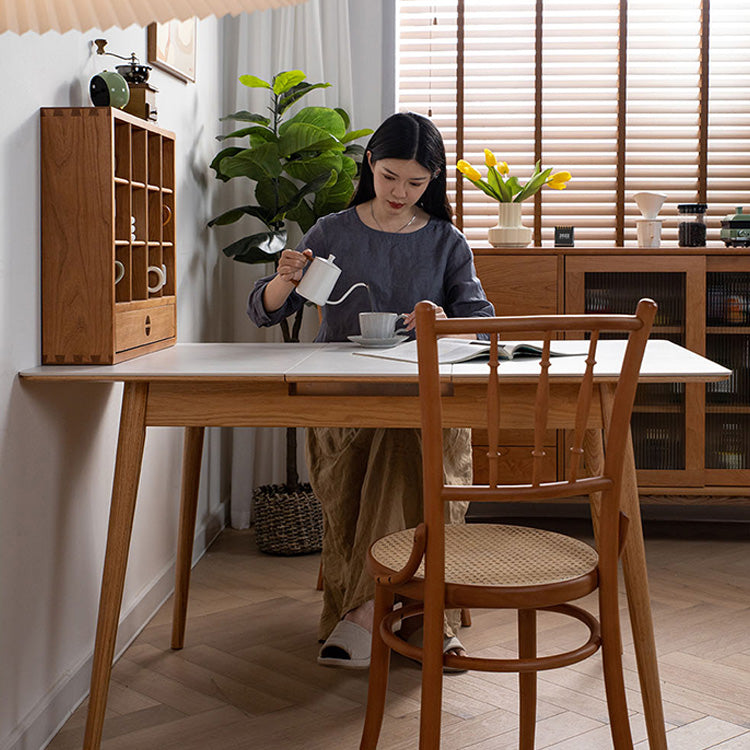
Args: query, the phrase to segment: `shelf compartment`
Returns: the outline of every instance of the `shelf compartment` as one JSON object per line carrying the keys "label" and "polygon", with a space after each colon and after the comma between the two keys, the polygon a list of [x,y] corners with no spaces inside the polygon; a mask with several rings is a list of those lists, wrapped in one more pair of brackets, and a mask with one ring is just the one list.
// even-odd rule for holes
{"label": "shelf compartment", "polygon": [[633,412],[631,426],[636,466],[639,470],[685,470],[685,411],[675,412]]}
{"label": "shelf compartment", "polygon": [[707,413],[706,418],[706,450],[705,463],[707,469],[722,469],[733,470],[750,468],[750,414],[723,414]]}
{"label": "shelf compartment", "polygon": [[750,322],[750,273],[746,272],[708,272],[706,276],[706,322],[708,326],[747,326]]}
{"label": "shelf compartment", "polygon": [[750,405],[750,336],[725,336],[708,336],[706,340],[706,356],[732,370],[729,379],[706,384],[706,402],[707,406],[726,404],[730,402],[734,405]]}

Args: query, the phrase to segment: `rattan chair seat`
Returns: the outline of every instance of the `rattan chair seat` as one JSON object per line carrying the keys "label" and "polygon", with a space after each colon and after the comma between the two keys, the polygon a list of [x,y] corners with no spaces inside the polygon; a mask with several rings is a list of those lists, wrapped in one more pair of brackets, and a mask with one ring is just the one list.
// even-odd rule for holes
{"label": "rattan chair seat", "polygon": [[[447,525],[445,532],[445,579],[448,584],[507,587],[540,585],[566,582],[591,573],[598,565],[598,556],[595,550],[584,542],[565,535],[544,530],[510,525],[486,524]],[[413,528],[388,535],[378,540],[371,548],[373,559],[383,566],[397,571],[404,567],[410,555],[414,534]],[[425,570],[422,563],[414,578],[423,579]]]}

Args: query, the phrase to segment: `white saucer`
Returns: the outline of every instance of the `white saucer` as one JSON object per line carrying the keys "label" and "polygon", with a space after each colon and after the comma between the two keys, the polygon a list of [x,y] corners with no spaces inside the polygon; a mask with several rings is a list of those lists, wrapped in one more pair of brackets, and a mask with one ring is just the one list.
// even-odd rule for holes
{"label": "white saucer", "polygon": [[348,336],[349,340],[357,344],[366,348],[386,348],[394,346],[404,341],[409,337],[405,334],[398,334],[392,337],[384,339],[366,339],[359,335],[352,335]]}

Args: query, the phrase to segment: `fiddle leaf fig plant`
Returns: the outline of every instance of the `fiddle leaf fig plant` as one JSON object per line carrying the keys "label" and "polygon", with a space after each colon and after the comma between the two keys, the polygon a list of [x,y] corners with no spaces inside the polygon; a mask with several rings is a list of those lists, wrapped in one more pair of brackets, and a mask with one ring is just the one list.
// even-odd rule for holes
{"label": "fiddle leaf fig plant", "polygon": [[353,141],[370,134],[370,129],[349,131],[350,119],[344,109],[313,106],[303,108],[289,118],[285,118],[290,106],[312,91],[329,87],[329,83],[308,83],[302,70],[280,72],[269,82],[251,74],[239,77],[240,83],[251,88],[268,89],[270,101],[268,108],[269,116],[241,110],[220,119],[244,123],[242,127],[226,135],[218,136],[217,140],[245,139],[245,145],[224,147],[211,162],[216,178],[225,182],[236,177],[244,177],[254,182],[255,203],[234,208],[212,219],[208,226],[228,225],[249,215],[266,225],[266,231],[254,233],[234,242],[222,250],[227,256],[244,263],[265,263],[277,260],[287,241],[286,222],[296,223],[304,233],[322,216],[346,208],[354,191],[354,183],[359,171],[365,149]]}
{"label": "fiddle leaf fig plant", "polygon": [[[346,208],[354,192],[354,183],[359,174],[365,148],[353,142],[372,133],[371,129],[349,130],[350,118],[344,109],[314,106],[306,107],[289,116],[289,108],[315,89],[330,88],[330,83],[309,83],[301,70],[279,72],[270,82],[253,75],[244,75],[239,78],[241,84],[250,88],[267,89],[269,98],[268,114],[239,111],[219,119],[240,123],[237,130],[217,137],[218,141],[240,140],[242,145],[225,146],[217,153],[210,165],[217,179],[226,182],[235,178],[247,178],[248,190],[254,200],[225,212],[208,222],[211,227],[226,226],[248,217],[259,220],[265,227],[265,231],[254,232],[223,248],[223,253],[236,261],[253,264],[273,262],[275,266],[287,242],[287,223],[296,223],[304,234],[320,217]],[[298,487],[296,463],[296,431],[290,428],[287,432],[287,487]],[[298,342],[304,308],[304,304],[295,315],[291,329],[286,319],[280,323],[284,342]]]}

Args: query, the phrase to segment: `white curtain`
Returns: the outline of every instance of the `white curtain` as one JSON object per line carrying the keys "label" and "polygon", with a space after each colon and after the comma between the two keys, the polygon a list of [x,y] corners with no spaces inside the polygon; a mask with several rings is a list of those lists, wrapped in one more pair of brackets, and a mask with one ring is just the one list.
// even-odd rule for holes
{"label": "white curtain", "polygon": [[[266,90],[246,88],[237,82],[240,75],[251,74],[269,81],[277,72],[293,69],[304,70],[310,83],[328,82],[332,87],[311,92],[300,104],[342,107],[351,115],[353,127],[358,127],[353,102],[348,0],[311,0],[300,6],[261,12],[225,19],[224,37],[226,41],[224,98],[228,113],[244,109],[262,113],[268,103]],[[285,482],[285,430],[278,428],[235,428],[232,435],[231,524],[233,528],[247,528],[251,520],[252,490],[259,485]],[[233,290],[232,299],[233,339],[237,341],[281,341],[280,327],[258,330],[245,314],[247,295],[254,280],[270,272],[272,266],[233,264]],[[249,202],[247,180],[234,180],[226,185],[234,187],[234,206]],[[298,466],[301,482],[307,478],[303,452],[304,432],[298,430]],[[302,340],[311,340],[317,323],[316,317],[307,311]],[[249,222],[242,225],[237,236],[256,231]],[[294,246],[300,237],[290,232],[289,246]],[[223,132],[230,132],[231,121]]]}

